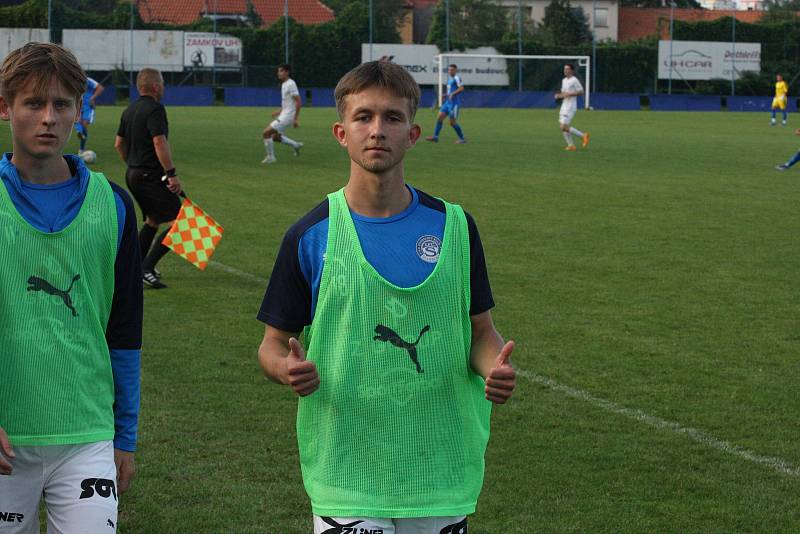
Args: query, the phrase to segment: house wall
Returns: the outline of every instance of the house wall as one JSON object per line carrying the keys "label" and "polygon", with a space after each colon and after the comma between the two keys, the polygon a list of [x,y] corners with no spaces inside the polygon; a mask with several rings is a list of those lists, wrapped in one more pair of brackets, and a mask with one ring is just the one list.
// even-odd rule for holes
{"label": "house wall", "polygon": [[[614,0],[571,0],[570,3],[573,8],[582,8],[591,29],[593,16],[592,9],[594,3],[597,15],[594,22],[597,41],[609,40],[618,41],[619,9],[618,3]],[[550,0],[522,0],[523,16],[540,24],[544,21],[546,7],[550,4]],[[515,0],[499,0],[500,5],[516,13],[519,3]]]}

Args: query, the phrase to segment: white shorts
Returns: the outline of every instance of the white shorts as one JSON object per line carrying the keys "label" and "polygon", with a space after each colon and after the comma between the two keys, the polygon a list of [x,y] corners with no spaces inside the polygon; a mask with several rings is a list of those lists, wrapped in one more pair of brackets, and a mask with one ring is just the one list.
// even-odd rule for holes
{"label": "white shorts", "polygon": [[467,534],[467,520],[466,516],[445,517],[406,518],[402,519],[323,517],[314,515],[314,534],[359,534],[367,532],[374,534]]}
{"label": "white shorts", "polygon": [[90,444],[43,446],[14,446],[16,457],[11,460],[13,468],[12,474],[7,476],[0,475],[0,534],[39,534],[39,505],[43,496],[47,511],[48,533],[112,534],[116,532],[117,514],[116,471],[112,441],[104,441]]}
{"label": "white shorts", "polygon": [[570,125],[575,115],[577,110],[574,110],[570,112],[560,112],[559,117],[559,123],[561,124]]}
{"label": "white shorts", "polygon": [[270,127],[274,130],[282,134],[288,128],[292,126],[294,121],[292,117],[280,118],[274,120],[270,123]]}

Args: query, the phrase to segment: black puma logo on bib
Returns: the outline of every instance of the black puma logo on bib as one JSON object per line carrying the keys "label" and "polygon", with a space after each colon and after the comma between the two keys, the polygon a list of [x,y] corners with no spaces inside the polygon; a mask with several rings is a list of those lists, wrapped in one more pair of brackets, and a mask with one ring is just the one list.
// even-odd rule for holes
{"label": "black puma logo on bib", "polygon": [[76,281],[80,279],[80,275],[76,274],[72,279],[69,288],[65,290],[61,290],[55,287],[47,281],[42,278],[35,276],[30,276],[27,281],[29,285],[26,291],[43,291],[47,294],[60,297],[66,306],[71,310],[73,317],[79,315],[74,307],[69,293],[70,293]]}
{"label": "black puma logo on bib", "polygon": [[375,331],[377,335],[372,338],[375,340],[391,343],[395,347],[401,348],[406,350],[415,366],[418,373],[424,372],[419,363],[416,347],[420,340],[423,334],[430,330],[430,325],[426,325],[421,331],[417,339],[414,343],[409,343],[405,341],[395,332],[389,327],[380,324],[375,327]]}

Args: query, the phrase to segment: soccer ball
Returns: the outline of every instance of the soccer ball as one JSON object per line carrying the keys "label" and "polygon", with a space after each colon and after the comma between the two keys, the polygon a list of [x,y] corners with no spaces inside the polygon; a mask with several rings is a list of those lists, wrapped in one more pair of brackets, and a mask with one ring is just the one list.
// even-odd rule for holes
{"label": "soccer ball", "polygon": [[97,153],[91,150],[85,150],[87,151],[83,151],[80,155],[81,159],[87,164],[91,164],[95,162],[97,158]]}

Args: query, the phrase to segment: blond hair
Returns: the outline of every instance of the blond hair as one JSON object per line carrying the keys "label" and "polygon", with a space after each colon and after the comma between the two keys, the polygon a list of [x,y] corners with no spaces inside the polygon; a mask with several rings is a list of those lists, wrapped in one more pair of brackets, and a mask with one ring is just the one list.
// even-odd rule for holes
{"label": "blond hair", "polygon": [[374,61],[364,63],[351,70],[342,77],[336,87],[334,93],[337,109],[340,119],[344,118],[345,106],[345,97],[352,94],[359,93],[371,87],[376,87],[388,89],[396,96],[408,99],[409,105],[409,119],[413,120],[418,107],[420,96],[419,86],[410,74],[402,66],[385,61]]}
{"label": "blond hair", "polygon": [[34,94],[44,95],[53,78],[59,81],[62,86],[74,97],[77,104],[87,87],[87,76],[74,55],[68,49],[56,44],[31,42],[13,51],[5,58],[0,69],[0,93],[9,104],[13,103],[16,94],[32,82]]}

